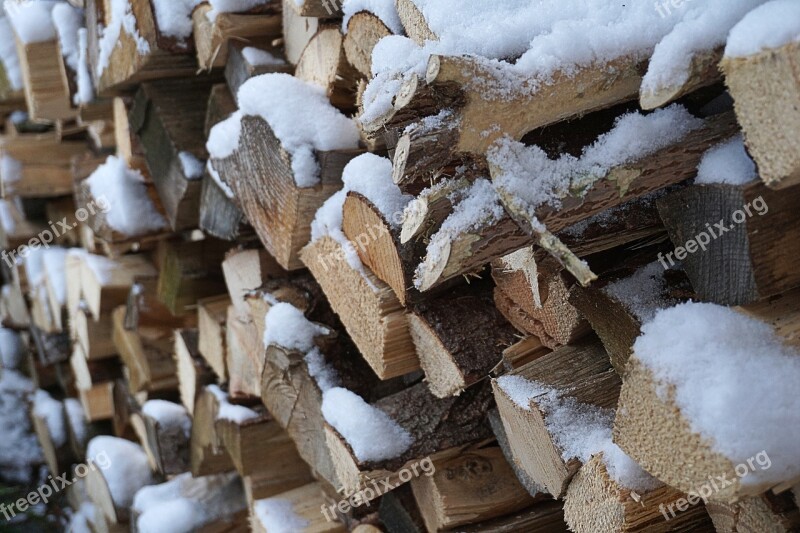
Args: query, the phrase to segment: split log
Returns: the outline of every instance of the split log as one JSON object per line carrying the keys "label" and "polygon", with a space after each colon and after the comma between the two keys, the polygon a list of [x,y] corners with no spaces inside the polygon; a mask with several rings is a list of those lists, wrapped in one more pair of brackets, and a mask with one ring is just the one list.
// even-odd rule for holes
{"label": "split log", "polygon": [[468,387],[484,380],[501,360],[503,350],[515,341],[516,332],[493,304],[493,284],[486,282],[473,282],[467,287],[460,287],[439,297],[415,305],[408,317],[411,335],[431,392],[438,398],[459,395]]}
{"label": "split log", "polygon": [[[695,176],[697,167],[706,150],[735,135],[737,127],[734,117],[729,113],[708,118],[703,126],[687,134],[682,140],[649,156],[612,170],[583,195],[563,199],[559,209],[544,205],[535,210],[536,219],[551,232],[557,234],[561,231],[605,210]],[[511,224],[503,217],[496,223],[459,235],[434,260],[426,260],[420,268],[418,276],[421,281],[420,290],[428,290],[448,279],[476,269],[487,262],[517,250],[525,245],[525,238],[519,234],[528,235],[528,242],[541,241],[524,206],[518,205],[517,199],[499,190],[499,196],[510,217],[520,225]],[[501,169],[492,169],[495,176]]]}
{"label": "split log", "polygon": [[434,469],[412,479],[410,484],[428,531],[449,530],[522,510],[533,503],[534,499],[516,479],[499,447],[487,447],[473,450],[466,450],[456,457],[432,462]]}
{"label": "split log", "polygon": [[[491,432],[486,416],[490,407],[491,395],[488,385],[480,384],[465,390],[460,396],[438,399],[433,396],[425,383],[420,383],[376,401],[371,405],[385,413],[412,436],[413,442],[409,448],[399,456],[385,461],[359,461],[346,440],[329,424],[325,424],[325,438],[339,480],[346,494],[351,494],[366,486],[368,482],[382,478],[392,480],[396,486],[400,480],[398,473],[403,467],[428,456],[434,460],[457,453],[455,447],[480,441],[490,436]],[[420,418],[419,413],[425,413],[426,417]]]}
{"label": "split log", "polygon": [[[73,187],[72,181],[71,160],[75,156],[84,154],[88,149],[86,143],[81,141],[61,140],[52,133],[46,133],[0,139],[0,156],[12,158],[5,161],[0,174],[3,198],[14,196],[26,198],[53,197],[71,194]],[[44,153],[49,155],[44,160],[40,155]]]}
{"label": "split log", "polygon": [[89,389],[78,389],[80,400],[87,418],[91,422],[112,419],[114,416],[113,397],[114,382],[104,382],[93,386]]}
{"label": "split log", "polygon": [[[98,0],[86,0],[86,25],[88,32],[90,67],[94,74],[97,94],[103,97],[124,91],[140,83],[151,80],[174,77],[186,77],[194,75],[197,69],[196,60],[190,53],[189,47],[160,35],[151,3],[126,0],[125,12],[134,18],[135,23],[133,29],[121,21],[112,21],[114,12],[105,3]],[[119,41],[115,43],[100,43],[100,31],[114,24],[120,24]],[[103,64],[101,55],[106,60]]]}
{"label": "split log", "polygon": [[376,44],[384,37],[392,35],[392,32],[376,14],[366,10],[356,12],[350,18],[347,25],[347,31],[344,37],[343,45],[345,54],[348,61],[361,75],[367,78],[371,78],[372,52]]}
{"label": "split log", "polygon": [[533,248],[524,248],[492,263],[492,276],[497,286],[494,292],[494,302],[499,311],[520,331],[526,334],[537,336],[545,346],[554,349],[561,345],[570,344],[589,332],[590,328],[583,316],[568,300],[571,285],[564,275],[562,269],[553,258],[536,259]]}
{"label": "split log", "polygon": [[302,17],[313,18],[338,18],[342,16],[342,3],[337,0],[308,0],[300,4],[295,3],[291,5],[298,15]]}
{"label": "split log", "polygon": [[798,67],[797,58],[800,51],[800,43],[794,41],[777,48],[765,49],[751,56],[734,58],[724,57],[721,65],[727,86],[734,99],[737,118],[742,127],[748,150],[757,164],[761,178],[769,187],[780,188],[800,183],[800,156],[797,149],[795,132],[800,128],[800,86],[796,74]]}
{"label": "split log", "polygon": [[52,120],[67,119],[75,117],[77,113],[72,104],[67,74],[58,41],[54,40],[40,42],[24,43],[18,36],[16,40],[17,54],[24,83],[24,91],[27,109],[32,120]]}
{"label": "split log", "polygon": [[260,494],[270,496],[302,486],[313,481],[308,466],[299,456],[293,441],[268,412],[262,412],[259,417],[239,422],[217,418],[215,430],[222,444],[228,453],[239,475],[258,479]]}
{"label": "split log", "polygon": [[136,330],[129,330],[124,326],[125,306],[120,306],[112,312],[114,327],[114,342],[117,347],[117,351],[128,370],[128,379],[132,393],[144,391],[167,391],[177,389],[178,382],[175,373],[176,369],[175,362],[172,357],[172,329],[141,325]]}
{"label": "split log", "polygon": [[196,329],[179,329],[174,332],[175,345],[174,352],[176,363],[176,372],[178,380],[178,386],[182,404],[192,416],[199,392],[207,385],[213,383],[213,372],[200,355],[198,349],[198,333]]}
{"label": "split log", "polygon": [[14,250],[27,243],[47,228],[43,223],[38,221],[28,220],[25,215],[16,204],[13,200],[0,200],[0,246],[5,250]]}
{"label": "split log", "polygon": [[[225,76],[227,84],[234,101],[239,89],[244,82],[255,76],[268,73],[293,73],[293,67],[283,59],[283,51],[269,43],[259,40],[254,42],[232,42],[229,46],[227,61],[225,68]],[[247,54],[243,53],[245,48],[252,48]]]}
{"label": "split log", "polygon": [[539,484],[529,476],[525,470],[517,463],[512,450],[501,418],[496,408],[489,411],[489,421],[496,439],[498,445],[517,480],[525,489],[530,496],[535,498],[545,493]]}
{"label": "split log", "polygon": [[207,81],[188,80],[169,80],[143,84],[137,93],[129,114],[130,129],[141,142],[146,161],[168,220],[174,231],[194,228],[198,226],[201,182],[203,164],[208,157],[203,132],[211,87]]}
{"label": "split log", "polygon": [[96,361],[91,361],[87,360],[81,347],[76,345],[70,359],[70,366],[74,376],[75,384],[78,389],[88,390],[94,385],[113,381],[122,377],[122,371],[120,362],[118,358],[109,358]]}
{"label": "split log", "polygon": [[227,311],[230,304],[230,299],[226,294],[203,299],[197,302],[198,314],[198,351],[216,374],[220,382],[225,382],[228,378],[226,367],[226,321]]}
{"label": "split log", "polygon": [[565,520],[571,531],[578,533],[619,532],[662,532],[675,531],[708,532],[712,527],[705,507],[696,495],[689,508],[669,516],[669,506],[674,506],[676,502],[685,501],[685,495],[677,490],[665,485],[640,493],[621,486],[610,477],[601,454],[595,456],[580,468],[570,483],[565,496],[564,507]]}
{"label": "split log", "polygon": [[182,406],[161,400],[151,400],[144,403],[142,413],[135,413],[131,415],[131,424],[136,432],[140,442],[148,457],[152,469],[163,475],[176,475],[187,471],[189,467],[189,443],[191,420],[188,413]]}
{"label": "split log", "polygon": [[63,402],[52,398],[48,393],[39,390],[35,395],[33,405],[30,416],[35,436],[41,447],[48,469],[52,472],[65,472],[74,459],[67,437],[67,424]]}
{"label": "split log", "polygon": [[281,19],[280,15],[281,7],[277,0],[262,3],[248,12],[242,13],[214,13],[213,18],[209,16],[213,8],[207,4],[202,4],[195,8],[192,14],[194,42],[197,54],[197,59],[200,69],[207,70],[217,67],[224,67],[228,56],[229,40],[246,41],[251,38],[266,36],[279,37],[281,30]]}
{"label": "split log", "polygon": [[542,501],[524,510],[477,524],[463,526],[458,530],[467,533],[503,533],[507,531],[533,531],[564,532],[568,531],[564,519],[562,504],[557,501]]}
{"label": "split log", "polygon": [[260,379],[263,370],[264,356],[263,336],[259,336],[259,329],[250,317],[240,315],[234,306],[230,305],[227,310],[226,325],[226,346],[225,363],[228,376],[229,391],[232,398],[256,398],[261,394]]}
{"label": "split log", "polygon": [[770,190],[760,180],[744,185],[706,184],[689,187],[668,195],[658,200],[659,209],[672,241],[676,245],[675,253],[666,254],[664,262],[680,261],[699,297],[703,300],[726,305],[742,305],[782,293],[800,284],[800,276],[791,264],[800,251],[800,240],[793,229],[800,225],[800,215],[794,207],[800,200],[800,186],[784,188],[779,191]]}
{"label": "split log", "polygon": [[338,314],[349,334],[369,365],[382,380],[419,370],[419,361],[410,332],[406,311],[391,289],[373,275],[364,267],[362,273],[352,267],[346,259],[346,253],[342,245],[330,237],[324,236],[306,246],[302,251],[301,258],[320,284],[334,311]]}
{"label": "split log", "polygon": [[158,298],[173,315],[181,315],[193,308],[198,300],[207,297],[223,294],[225,290],[224,281],[220,265],[229,245],[229,243],[208,237],[199,241],[179,242],[163,242],[160,253],[161,259],[157,290]]}
{"label": "split log", "polygon": [[344,37],[338,27],[321,27],[304,49],[298,61],[295,71],[295,76],[305,81],[321,86],[325,91],[332,105],[346,113],[354,112],[356,108],[355,101],[356,86],[359,76],[357,71],[347,60],[343,46]]}
{"label": "split log", "polygon": [[260,287],[269,279],[283,277],[286,273],[268,253],[262,248],[235,248],[226,253],[225,258],[222,263],[222,268],[231,302],[241,317],[249,317],[250,308],[246,301],[245,296],[252,291]]}
{"label": "split log", "polygon": [[438,36],[432,31],[425,20],[424,16],[413,0],[397,0],[396,5],[397,11],[406,33],[414,42],[421,46],[428,40],[438,40]]}
{"label": "split log", "polygon": [[197,399],[193,411],[193,420],[190,439],[190,470],[194,477],[227,472],[234,469],[234,465],[230,455],[224,447],[216,429],[217,410],[218,404],[217,397],[211,390],[212,385],[197,391],[196,397]]}
{"label": "split log", "polygon": [[800,525],[800,511],[795,501],[787,494],[776,495],[770,492],[762,495],[746,499],[734,504],[727,504],[716,502],[709,502],[706,507],[717,532],[722,533],[754,533],[758,532],[781,533],[786,533],[797,530]]}
{"label": "split log", "polygon": [[73,325],[76,341],[80,344],[86,359],[93,360],[106,358],[116,356],[117,350],[112,340],[113,330],[113,323],[109,314],[105,314],[100,316],[99,320],[94,320],[88,310],[80,308],[74,316],[75,321]]}
{"label": "split log", "polygon": [[282,0],[282,25],[283,43],[286,60],[292,65],[296,66],[303,51],[312,37],[316,34],[320,27],[321,19],[314,17],[307,17],[299,14],[296,8],[297,4],[294,0]]}
{"label": "split log", "polygon": [[[361,150],[343,150],[316,153],[320,168],[320,183],[312,187],[297,187],[291,167],[291,157],[282,147],[266,121],[256,117],[244,117],[242,121],[239,148],[234,154],[224,160],[212,160],[214,168],[233,191],[243,211],[268,251],[285,270],[295,270],[303,266],[298,256],[300,250],[310,239],[310,225],[317,210],[328,197],[341,188],[341,175],[344,167]],[[275,213],[281,213],[281,217],[275,217]]]}
{"label": "split log", "polygon": [[404,484],[381,496],[379,507],[379,516],[381,521],[389,532],[402,531],[408,533],[422,533],[426,531],[424,520],[417,505],[409,484]]}
{"label": "split log", "polygon": [[113,260],[90,254],[82,257],[82,267],[80,273],[80,293],[94,319],[99,320],[102,315],[107,314],[120,305],[125,305],[130,291],[137,277],[142,276],[154,276],[157,272],[154,266],[145,255],[127,255]]}
{"label": "split log", "polygon": [[[542,484],[545,489],[556,498],[562,497],[565,493],[570,480],[580,466],[580,460],[574,457],[563,457],[561,449],[548,428],[548,414],[538,406],[536,397],[531,398],[529,407],[519,406],[497,382],[493,380],[494,394],[497,405],[515,462],[523,469],[530,478]],[[593,337],[588,337],[573,345],[560,348],[514,370],[510,375],[524,378],[558,390],[563,390],[565,395],[581,403],[603,408],[615,408],[621,382],[609,363],[608,356],[599,341]]]}
{"label": "split log", "polygon": [[292,530],[298,533],[336,533],[348,531],[340,522],[328,520],[320,511],[325,502],[321,482],[315,482],[279,494],[273,497],[254,501],[250,510],[250,522],[251,530],[256,533],[266,533],[291,524]]}

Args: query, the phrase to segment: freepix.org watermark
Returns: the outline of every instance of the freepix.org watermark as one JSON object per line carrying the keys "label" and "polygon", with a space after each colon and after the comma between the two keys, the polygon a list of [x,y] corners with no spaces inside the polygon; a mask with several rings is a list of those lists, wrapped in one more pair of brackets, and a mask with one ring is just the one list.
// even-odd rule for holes
{"label": "freepix.org watermark", "polygon": [[398,482],[393,484],[390,478],[384,478],[379,480],[372,480],[371,485],[368,485],[359,491],[353,493],[349,498],[345,498],[336,503],[328,505],[323,504],[321,507],[321,512],[328,522],[336,520],[336,510],[342,513],[348,513],[351,508],[355,508],[365,504],[369,507],[370,501],[392,490],[398,486],[409,481],[414,477],[418,477],[422,474],[431,477],[435,472],[435,466],[430,458],[428,457],[420,461],[409,465],[400,470],[397,474]]}
{"label": "freepix.org watermark", "polygon": [[28,508],[41,503],[46,504],[52,496],[56,495],[61,491],[98,468],[104,470],[111,466],[111,461],[105,451],[100,451],[89,464],[82,463],[75,466],[73,470],[74,476],[68,480],[68,474],[64,473],[56,476],[49,475],[46,482],[39,486],[36,490],[29,492],[25,498],[21,498],[9,504],[0,503],[0,510],[6,521],[12,520],[18,512],[23,514]]}
{"label": "freepix.org watermark", "polygon": [[762,216],[768,213],[769,209],[763,197],[759,196],[731,214],[731,219],[733,223],[728,225],[723,218],[713,225],[706,223],[706,230],[699,233],[692,239],[685,242],[683,246],[676,247],[674,251],[666,254],[659,253],[657,257],[665,270],[676,265],[673,255],[679,261],[684,260],[688,255],[693,254],[700,250],[705,251],[711,242],[721,237],[755,214]]}
{"label": "freepix.org watermark", "polygon": [[[667,521],[676,517],[676,512],[683,512],[700,502],[707,503],[710,497],[721,490],[734,484],[736,480],[728,478],[728,473],[718,476],[709,476],[708,482],[704,483],[693,490],[688,492],[685,498],[681,498],[668,505],[660,504],[659,509]],[[773,465],[766,451],[761,451],[746,461],[736,465],[734,469],[736,476],[740,479],[758,470],[767,470]]]}
{"label": "freepix.org watermark", "polygon": [[8,251],[3,250],[0,254],[8,266],[12,268],[19,258],[25,259],[31,251],[40,247],[49,248],[49,245],[57,238],[77,228],[79,222],[85,222],[90,215],[95,215],[99,212],[106,213],[110,210],[111,204],[105,196],[101,195],[90,202],[84,207],[77,209],[74,214],[74,218],[78,221],[70,223],[67,216],[56,222],[48,221],[49,227],[30,239],[27,244],[20,245],[17,249]]}
{"label": "freepix.org watermark", "polygon": [[678,10],[685,6],[686,4],[691,3],[692,0],[657,0],[654,5],[656,10],[663,19],[671,15],[673,9]]}

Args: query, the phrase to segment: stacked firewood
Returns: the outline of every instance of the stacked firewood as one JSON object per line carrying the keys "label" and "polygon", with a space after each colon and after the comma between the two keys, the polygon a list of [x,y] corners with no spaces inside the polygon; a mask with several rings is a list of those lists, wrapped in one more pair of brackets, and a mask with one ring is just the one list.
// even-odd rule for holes
{"label": "stacked firewood", "polygon": [[[51,474],[70,473],[71,526],[96,531],[170,531],[793,531],[800,527],[800,404],[792,388],[800,377],[800,275],[790,259],[800,253],[800,12],[792,0],[621,7],[611,2],[499,2],[498,7],[423,0],[209,0],[7,1],[0,15],[0,227],[4,369],[30,377],[31,422]],[[640,38],[629,38],[634,24],[651,24]]]}

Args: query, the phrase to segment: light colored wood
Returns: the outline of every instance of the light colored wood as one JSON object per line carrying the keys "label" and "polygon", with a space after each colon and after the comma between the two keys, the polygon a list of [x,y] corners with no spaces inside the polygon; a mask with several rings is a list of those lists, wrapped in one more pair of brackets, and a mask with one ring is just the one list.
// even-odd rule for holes
{"label": "light colored wood", "polygon": [[115,356],[117,354],[117,350],[112,339],[113,333],[113,324],[110,315],[106,314],[100,316],[99,320],[94,321],[87,309],[79,309],[74,316],[75,321],[74,326],[77,341],[80,345],[86,358],[91,360],[102,359]]}
{"label": "light colored wood", "polygon": [[88,420],[92,422],[111,419],[114,415],[113,394],[114,382],[105,382],[94,385],[89,389],[79,389],[79,396]]}
{"label": "light colored wood", "polygon": [[247,293],[258,288],[268,279],[285,275],[285,271],[281,268],[268,252],[262,248],[253,248],[251,249],[233,249],[226,254],[225,259],[222,263],[222,268],[232,305],[236,308],[238,314],[242,317],[249,317],[250,309],[245,299]]}
{"label": "light colored wood", "polygon": [[651,110],[665,106],[694,91],[714,84],[722,80],[722,74],[719,67],[723,54],[723,46],[715,49],[701,50],[692,54],[689,59],[688,72],[685,79],[680,84],[671,79],[669,84],[657,87],[653,90],[641,88],[639,94],[640,107],[645,110]]}
{"label": "light colored wood", "polygon": [[800,183],[800,152],[797,148],[797,139],[800,134],[800,82],[797,73],[800,68],[800,42],[795,41],[774,49],[767,49],[751,56],[740,58],[724,58],[721,64],[727,86],[734,100],[737,119],[741,125],[748,151],[756,163],[762,180],[770,187],[781,188]]}
{"label": "light colored wood", "polygon": [[[320,508],[325,504],[321,482],[315,482],[275,495],[275,499],[290,503],[290,509],[298,522],[305,524],[302,529],[294,530],[298,533],[328,533],[343,532],[347,530],[340,522],[326,520],[325,516],[320,512]],[[269,533],[260,517],[266,510],[260,506],[259,500],[255,500],[250,509],[250,523],[252,531],[256,533]]]}
{"label": "light colored wood", "polygon": [[322,27],[309,42],[303,51],[298,61],[295,71],[295,76],[305,81],[323,87],[332,105],[346,112],[355,111],[355,96],[358,77],[357,71],[347,60],[343,46],[344,37],[338,27]]}
{"label": "light colored wood", "polygon": [[164,328],[142,325],[132,331],[125,327],[125,306],[120,306],[112,312],[114,343],[121,358],[127,368],[129,386],[132,393],[148,391],[160,391],[177,389],[178,383],[175,362],[172,356],[173,339],[172,330],[168,327]]}
{"label": "light colored wood", "polygon": [[249,316],[241,316],[236,310],[232,305],[227,308],[226,329],[226,347],[225,362],[228,375],[229,391],[233,398],[246,397],[258,397],[260,393],[260,380],[265,362],[263,340],[263,336],[259,336],[259,329]]}
{"label": "light colored wood", "polygon": [[352,268],[345,258],[345,252],[338,242],[327,236],[311,243],[303,250],[301,257],[323,289],[333,309],[337,313],[367,362],[382,380],[412,372],[419,368],[419,360],[409,331],[406,312],[391,289],[364,268],[364,274]]}
{"label": "light colored wood", "polygon": [[287,61],[293,65],[297,65],[303,51],[310,40],[317,32],[320,26],[320,19],[313,17],[305,17],[300,15],[295,7],[297,3],[293,0],[282,0],[282,28],[284,48]]}
{"label": "light colored wood", "polygon": [[227,311],[231,301],[229,296],[225,295],[198,300],[198,330],[199,334],[198,347],[200,353],[215,373],[221,382],[227,381],[228,375],[226,368],[226,319]]}
{"label": "light colored wood", "polygon": [[192,416],[198,395],[202,388],[213,381],[213,372],[199,354],[198,349],[198,333],[196,329],[176,329],[174,333],[174,355],[176,363],[176,372],[178,380],[178,386],[182,404]]}
{"label": "light colored wood", "polygon": [[348,22],[346,35],[344,37],[343,46],[347,60],[360,74],[367,78],[371,78],[372,52],[379,39],[393,34],[380,18],[370,11],[365,10],[354,13]]}
{"label": "light colored wood", "polygon": [[412,0],[396,0],[395,3],[399,17],[402,23],[406,33],[414,42],[421,46],[428,40],[438,40],[437,36],[430,28],[424,18],[424,16]]}
{"label": "light colored wood", "polygon": [[16,42],[21,71],[25,87],[25,95],[28,112],[32,120],[53,120],[73,118],[77,115],[77,110],[72,107],[66,71],[57,40],[24,44],[18,37]]}
{"label": "light colored wood", "polygon": [[92,258],[83,260],[80,275],[80,282],[81,292],[91,314],[95,319],[117,307],[126,303],[132,285],[138,276],[154,276],[158,271],[144,254],[122,256],[109,263],[107,258],[99,258],[101,262],[109,267],[101,267],[99,273],[94,270],[91,265]]}
{"label": "light colored wood", "polygon": [[711,502],[706,506],[717,533],[787,533],[800,527],[800,511],[793,500],[785,495],[775,495],[769,492],[762,495],[746,499],[734,504],[727,504],[716,502]]}

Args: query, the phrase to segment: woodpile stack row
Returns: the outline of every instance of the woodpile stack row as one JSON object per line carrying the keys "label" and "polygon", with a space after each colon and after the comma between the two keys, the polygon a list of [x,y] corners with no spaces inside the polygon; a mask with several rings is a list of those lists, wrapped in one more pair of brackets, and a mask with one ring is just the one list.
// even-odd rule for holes
{"label": "woodpile stack row", "polygon": [[[785,21],[799,11],[788,0],[738,1],[723,18],[712,0],[685,12],[721,18],[713,31],[641,5],[623,13],[601,0],[595,13],[576,14],[573,0],[540,11],[503,0],[496,8],[413,0],[338,3],[334,0],[73,0],[8,2],[0,16],[0,227],[4,372],[18,371],[32,379],[31,421],[51,474],[74,473],[72,527],[97,531],[387,531],[659,531],[788,532],[800,528],[800,402],[795,389],[800,372],[800,201],[800,29]],[[580,28],[584,16],[595,25],[610,19],[586,53],[564,28]],[[613,37],[636,21],[653,24],[639,40]],[[670,53],[688,27],[713,34]]]}

